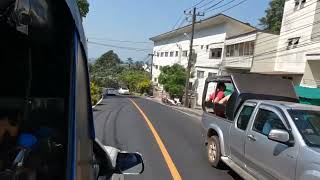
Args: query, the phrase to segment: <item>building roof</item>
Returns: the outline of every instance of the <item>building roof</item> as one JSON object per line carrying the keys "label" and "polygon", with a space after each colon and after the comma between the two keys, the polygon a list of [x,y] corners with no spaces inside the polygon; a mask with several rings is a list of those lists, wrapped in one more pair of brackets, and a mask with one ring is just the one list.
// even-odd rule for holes
{"label": "building roof", "polygon": [[[221,14],[221,13],[196,22],[195,29],[196,30],[204,29],[216,25],[220,24],[224,22],[234,22],[250,28],[252,28],[253,31],[258,29],[249,24],[233,18],[224,14]],[[150,38],[151,41],[158,41],[164,39],[165,39],[176,36],[181,34],[186,33],[191,31],[191,24],[189,24],[187,25],[182,27],[165,33],[155,36]]]}

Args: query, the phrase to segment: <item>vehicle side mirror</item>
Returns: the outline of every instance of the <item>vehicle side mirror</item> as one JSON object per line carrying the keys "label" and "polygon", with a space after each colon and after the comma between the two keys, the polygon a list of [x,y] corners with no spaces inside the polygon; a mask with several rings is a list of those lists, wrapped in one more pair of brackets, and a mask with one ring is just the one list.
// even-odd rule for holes
{"label": "vehicle side mirror", "polygon": [[288,132],[284,130],[276,129],[272,129],[269,134],[268,137],[271,140],[282,143],[288,143],[290,139],[290,136]]}
{"label": "vehicle side mirror", "polygon": [[119,174],[130,175],[137,175],[143,173],[144,169],[144,163],[142,157],[139,153],[135,153],[119,152],[117,156],[116,162],[115,173]]}

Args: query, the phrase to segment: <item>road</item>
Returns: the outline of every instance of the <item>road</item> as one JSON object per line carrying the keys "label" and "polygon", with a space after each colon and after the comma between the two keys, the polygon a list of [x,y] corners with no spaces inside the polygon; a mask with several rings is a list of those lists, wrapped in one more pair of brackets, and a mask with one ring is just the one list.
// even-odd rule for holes
{"label": "road", "polygon": [[[226,167],[219,169],[215,169],[209,166],[206,159],[206,155],[202,140],[200,129],[200,118],[192,117],[155,102],[141,98],[136,97],[116,96],[108,96],[96,107],[94,112],[96,135],[103,144],[112,146],[125,151],[138,151],[143,155],[145,163],[145,170],[143,174],[138,176],[126,176],[125,179],[165,180],[180,177],[183,179],[203,180],[210,179],[240,179],[235,172]],[[148,120],[145,119],[138,109],[139,107]],[[157,140],[154,133],[159,136]],[[136,107],[132,101],[134,101],[138,107]],[[151,129],[147,121],[152,125]]]}

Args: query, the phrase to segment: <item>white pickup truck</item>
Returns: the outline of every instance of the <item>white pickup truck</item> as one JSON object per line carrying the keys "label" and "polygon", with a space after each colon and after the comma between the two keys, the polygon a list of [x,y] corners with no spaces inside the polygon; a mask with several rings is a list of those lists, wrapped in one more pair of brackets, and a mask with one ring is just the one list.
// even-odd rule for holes
{"label": "white pickup truck", "polygon": [[[207,157],[211,166],[218,167],[223,162],[229,166],[241,176],[246,179],[304,179],[320,179],[320,107],[308,105],[299,104],[291,82],[283,79],[267,76],[247,74],[236,74],[231,76],[220,76],[207,79],[204,91],[202,127],[205,144],[207,148]],[[208,95],[208,87],[210,90],[210,83],[216,83],[221,82],[234,86],[234,90],[225,108],[225,115],[216,115],[214,110],[221,112],[219,104],[213,104],[205,99]]]}

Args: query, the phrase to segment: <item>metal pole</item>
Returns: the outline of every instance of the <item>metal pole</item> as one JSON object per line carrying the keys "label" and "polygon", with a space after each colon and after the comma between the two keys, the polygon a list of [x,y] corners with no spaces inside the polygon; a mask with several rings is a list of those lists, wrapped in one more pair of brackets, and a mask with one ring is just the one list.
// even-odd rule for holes
{"label": "metal pole", "polygon": [[188,95],[189,93],[189,83],[191,67],[192,58],[193,50],[193,42],[194,34],[194,30],[196,19],[196,9],[194,6],[193,10],[192,19],[192,28],[190,42],[189,55],[187,69],[187,74],[185,86],[185,99],[184,106],[187,107],[188,107],[188,103],[189,99]]}

